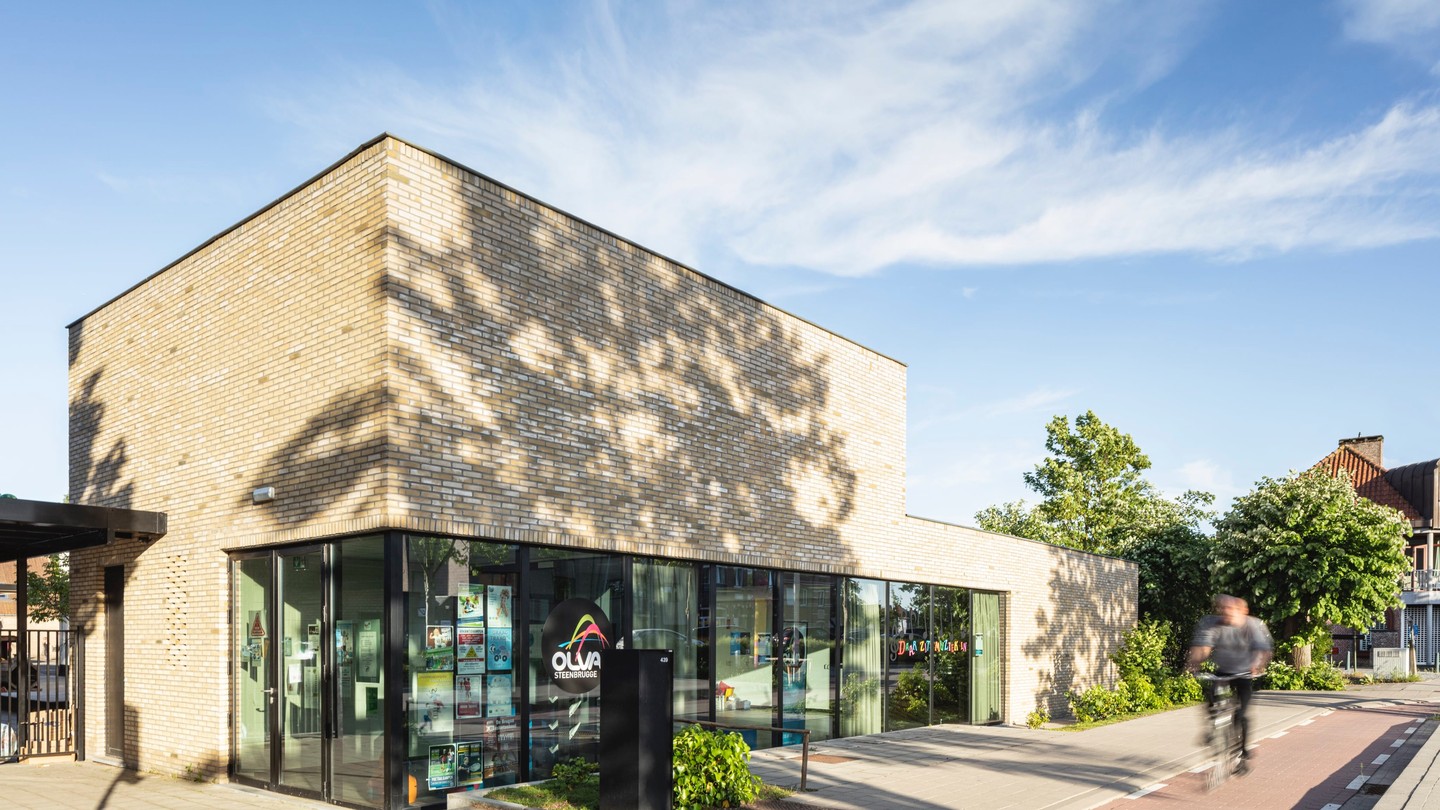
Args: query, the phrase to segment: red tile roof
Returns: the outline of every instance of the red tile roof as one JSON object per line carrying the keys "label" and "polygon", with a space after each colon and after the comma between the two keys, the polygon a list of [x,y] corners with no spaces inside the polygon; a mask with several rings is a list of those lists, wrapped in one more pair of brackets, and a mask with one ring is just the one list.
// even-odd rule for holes
{"label": "red tile roof", "polygon": [[1342,469],[1348,472],[1351,485],[1359,495],[1379,504],[1397,509],[1403,513],[1407,519],[1412,521],[1422,519],[1419,511],[1384,478],[1384,469],[1366,459],[1348,447],[1342,446],[1313,466],[1335,475]]}

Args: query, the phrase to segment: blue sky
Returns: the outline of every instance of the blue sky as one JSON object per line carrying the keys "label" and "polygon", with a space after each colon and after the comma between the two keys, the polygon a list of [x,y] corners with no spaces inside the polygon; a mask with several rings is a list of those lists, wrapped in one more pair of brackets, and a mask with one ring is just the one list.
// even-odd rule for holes
{"label": "blue sky", "polygon": [[272,200],[383,130],[413,141],[908,364],[910,513],[967,524],[983,506],[1030,496],[1020,477],[1043,457],[1044,423],[1089,410],[1133,436],[1155,463],[1149,477],[1167,492],[1205,488],[1225,503],[1260,479],[1313,464],[1346,436],[1384,434],[1389,465],[1440,457],[1431,315],[1440,287],[1440,5],[1426,0],[1297,3],[1215,2],[615,3],[6,4],[0,11],[0,101],[7,149],[0,150],[0,340],[5,359],[0,493],[54,500],[66,494],[66,325]]}

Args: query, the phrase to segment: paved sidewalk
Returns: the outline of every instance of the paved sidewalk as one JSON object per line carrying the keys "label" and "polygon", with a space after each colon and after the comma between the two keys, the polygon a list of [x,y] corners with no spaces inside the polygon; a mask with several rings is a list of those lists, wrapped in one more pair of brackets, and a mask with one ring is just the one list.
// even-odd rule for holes
{"label": "paved sidewalk", "polygon": [[[1090,810],[1181,775],[1202,762],[1205,755],[1198,744],[1200,709],[1192,707],[1082,732],[1036,731],[1024,728],[946,726],[825,742],[812,746],[808,793],[793,796],[794,803],[836,810],[930,810],[1010,808],[1029,810]],[[212,807],[242,810],[303,810],[327,805],[235,786],[199,784],[90,763],[44,760],[0,766],[0,806],[22,810],[126,810]],[[1440,712],[1440,679],[1418,683],[1359,687],[1343,693],[1257,693],[1253,739],[1260,742],[1262,768],[1267,738],[1338,710],[1364,707],[1369,711],[1408,712],[1407,722],[1423,717]],[[1380,810],[1440,810],[1440,735],[1430,736],[1383,796],[1372,797]],[[799,780],[799,750],[788,748],[755,752],[751,760],[756,773],[772,784],[796,786]],[[1323,733],[1330,723],[1319,721],[1306,729]]]}
{"label": "paved sidewalk", "polygon": [[[813,746],[807,793],[793,797],[794,801],[828,810],[997,810],[1008,807],[1029,810],[1089,810],[1136,793],[1201,765],[1206,754],[1198,743],[1202,709],[1191,707],[1076,733],[1009,727],[937,727],[818,743]],[[1343,693],[1260,692],[1253,703],[1252,741],[1259,741],[1335,710],[1395,703],[1440,703],[1440,679],[1410,684],[1387,684],[1353,688]],[[799,785],[799,751],[773,748],[752,755],[753,770],[770,784]],[[1430,806],[1396,805],[1427,810],[1440,810],[1440,802]],[[1440,752],[1437,748],[1432,766],[1440,773]]]}

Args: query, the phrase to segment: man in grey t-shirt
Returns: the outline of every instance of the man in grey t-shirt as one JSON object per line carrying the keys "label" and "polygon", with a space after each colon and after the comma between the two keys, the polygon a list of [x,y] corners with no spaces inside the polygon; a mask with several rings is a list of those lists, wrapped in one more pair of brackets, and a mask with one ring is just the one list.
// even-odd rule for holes
{"label": "man in grey t-shirt", "polygon": [[[1249,769],[1243,761],[1250,755],[1246,746],[1248,730],[1248,708],[1253,692],[1253,677],[1263,673],[1273,653],[1273,641],[1263,622],[1248,615],[1248,606],[1242,598],[1220,594],[1215,599],[1215,614],[1202,619],[1197,626],[1191,644],[1188,667],[1191,672],[1197,672],[1204,661],[1209,660],[1213,662],[1220,677],[1233,678],[1232,685],[1240,704],[1236,719],[1241,749],[1241,773]],[[1213,688],[1206,687],[1206,704],[1214,706]]]}

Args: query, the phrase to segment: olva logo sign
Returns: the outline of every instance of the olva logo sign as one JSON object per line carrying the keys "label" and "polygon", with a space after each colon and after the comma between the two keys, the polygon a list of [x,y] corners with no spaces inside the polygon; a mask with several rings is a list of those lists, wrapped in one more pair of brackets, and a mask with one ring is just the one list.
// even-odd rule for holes
{"label": "olva logo sign", "polygon": [[599,684],[601,651],[611,646],[613,631],[610,621],[599,607],[589,600],[576,598],[561,602],[549,614],[542,631],[542,650],[551,678],[557,687],[572,694],[583,694],[596,688]]}

